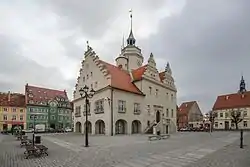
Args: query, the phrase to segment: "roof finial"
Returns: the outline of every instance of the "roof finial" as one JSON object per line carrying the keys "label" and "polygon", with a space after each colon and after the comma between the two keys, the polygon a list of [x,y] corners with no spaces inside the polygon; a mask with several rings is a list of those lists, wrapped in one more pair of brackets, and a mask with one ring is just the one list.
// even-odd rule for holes
{"label": "roof finial", "polygon": [[89,50],[90,46],[89,48],[89,41],[86,41],[87,46],[87,50]]}
{"label": "roof finial", "polygon": [[129,10],[131,21],[131,28],[130,28],[132,32],[132,9]]}

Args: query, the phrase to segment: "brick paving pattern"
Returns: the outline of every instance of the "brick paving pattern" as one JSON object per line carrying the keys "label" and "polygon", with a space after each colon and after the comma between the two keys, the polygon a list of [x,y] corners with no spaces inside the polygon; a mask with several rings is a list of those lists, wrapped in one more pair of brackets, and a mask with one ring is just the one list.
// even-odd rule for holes
{"label": "brick paving pattern", "polygon": [[[136,136],[116,136],[112,137],[104,136],[90,136],[90,147],[88,148],[83,147],[84,143],[84,138],[82,135],[74,134],[48,134],[42,135],[42,141],[49,149],[49,156],[45,156],[41,158],[36,158],[24,159],[24,148],[20,148],[20,141],[15,140],[13,136],[0,136],[0,167],[86,167],[139,167],[162,167],[182,167],[192,165],[189,167],[200,167],[199,164],[203,167],[205,166],[203,161],[209,157],[220,153],[220,151],[231,147],[231,144],[235,142],[239,137],[239,133],[233,132],[215,132],[211,135],[208,133],[180,133],[173,135],[166,140],[148,142],[147,136],[140,135]],[[210,163],[212,163],[211,158],[208,158]],[[218,167],[220,166],[212,165],[212,167]],[[214,159],[218,157],[224,158],[217,155]],[[246,147],[245,151],[248,150]],[[242,167],[246,166],[238,166]]]}

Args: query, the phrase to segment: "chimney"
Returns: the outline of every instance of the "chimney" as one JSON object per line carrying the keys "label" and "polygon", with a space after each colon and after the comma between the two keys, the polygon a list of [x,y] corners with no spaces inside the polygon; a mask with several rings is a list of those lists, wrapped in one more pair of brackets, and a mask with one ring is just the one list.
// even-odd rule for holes
{"label": "chimney", "polygon": [[8,91],[8,101],[10,101],[10,97],[11,95],[10,91]]}

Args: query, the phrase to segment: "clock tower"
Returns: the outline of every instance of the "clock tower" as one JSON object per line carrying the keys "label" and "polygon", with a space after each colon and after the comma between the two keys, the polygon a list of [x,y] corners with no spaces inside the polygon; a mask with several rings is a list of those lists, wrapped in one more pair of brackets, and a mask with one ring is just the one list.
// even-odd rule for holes
{"label": "clock tower", "polygon": [[127,45],[121,49],[121,54],[116,59],[117,66],[118,66],[126,70],[130,71],[138,68],[142,66],[144,59],[141,52],[141,49],[135,45],[136,41],[136,40],[133,34],[132,27],[132,11],[130,11],[131,27],[129,36],[127,39]]}

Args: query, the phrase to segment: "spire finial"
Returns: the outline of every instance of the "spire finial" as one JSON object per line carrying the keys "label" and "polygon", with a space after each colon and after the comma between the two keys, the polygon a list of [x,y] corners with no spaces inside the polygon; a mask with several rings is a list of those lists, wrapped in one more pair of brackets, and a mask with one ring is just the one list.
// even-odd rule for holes
{"label": "spire finial", "polygon": [[89,50],[90,46],[89,48],[89,41],[87,40],[86,42],[87,46],[87,50]]}
{"label": "spire finial", "polygon": [[132,9],[129,10],[131,22],[131,32],[132,30]]}
{"label": "spire finial", "polygon": [[132,29],[132,16],[133,18],[132,13],[132,9],[129,10],[130,14],[131,24],[129,37],[128,37],[127,41],[127,45],[131,45],[129,46],[134,45],[135,45],[136,40],[135,40]]}

